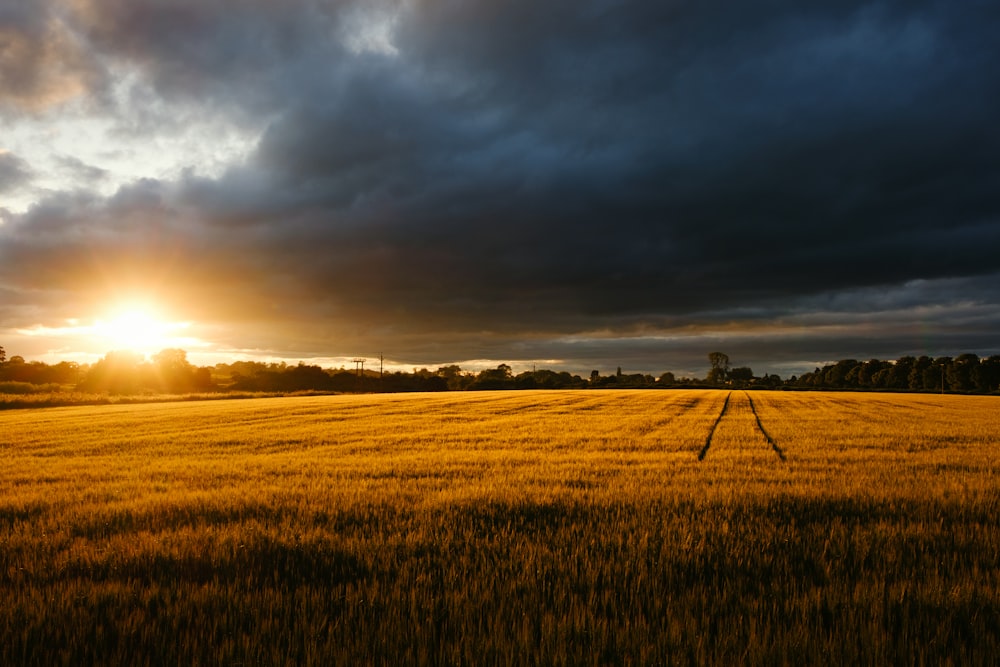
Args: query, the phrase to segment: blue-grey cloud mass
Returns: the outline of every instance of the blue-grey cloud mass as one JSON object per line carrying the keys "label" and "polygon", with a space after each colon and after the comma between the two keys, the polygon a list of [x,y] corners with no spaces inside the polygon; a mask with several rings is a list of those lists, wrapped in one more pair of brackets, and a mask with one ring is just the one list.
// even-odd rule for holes
{"label": "blue-grey cloud mass", "polygon": [[708,352],[721,348],[738,364],[788,374],[831,359],[1000,351],[1000,5],[986,1],[640,2],[597,0],[568,2],[125,0],[1,2],[0,122],[12,131],[28,122],[60,123],[61,113],[103,120],[120,141],[156,143],[206,122],[254,136],[245,149],[208,168],[193,156],[174,172],[134,178],[107,192],[108,167],[60,154],[74,185],[32,189],[31,204],[16,211],[2,202],[16,188],[30,188],[41,167],[14,151],[0,154],[0,211],[0,331],[58,319],[68,303],[94,303],[123,284],[158,292],[195,320],[227,325],[219,346],[301,358],[384,354],[401,363],[424,365],[474,359],[545,361],[576,371],[621,366],[634,371],[699,370]]}

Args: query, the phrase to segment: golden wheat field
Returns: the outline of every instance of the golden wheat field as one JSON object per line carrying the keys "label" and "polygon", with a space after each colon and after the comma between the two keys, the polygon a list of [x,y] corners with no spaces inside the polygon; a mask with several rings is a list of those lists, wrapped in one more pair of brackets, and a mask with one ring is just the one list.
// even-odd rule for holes
{"label": "golden wheat field", "polygon": [[335,396],[11,410],[0,413],[0,663],[7,665],[400,665],[992,664],[1000,652],[1000,398],[963,396],[722,391],[621,391],[607,390]]}

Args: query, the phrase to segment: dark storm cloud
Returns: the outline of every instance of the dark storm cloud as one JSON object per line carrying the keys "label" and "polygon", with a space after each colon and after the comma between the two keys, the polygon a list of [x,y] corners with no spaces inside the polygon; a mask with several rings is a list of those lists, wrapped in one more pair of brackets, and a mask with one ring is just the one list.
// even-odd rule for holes
{"label": "dark storm cloud", "polygon": [[[522,326],[558,317],[672,314],[832,289],[996,270],[997,137],[988,118],[998,108],[992,72],[980,62],[996,49],[944,6],[836,6],[812,10],[812,14],[747,13],[728,16],[712,4],[651,10],[611,4],[604,11],[476,10],[419,13],[396,34],[403,62],[379,59],[353,68],[334,99],[303,99],[271,127],[258,154],[265,169],[329,216],[315,234],[339,244],[362,297],[380,303],[396,289],[413,309],[431,318],[441,305],[465,297],[479,306],[474,325],[503,326],[514,318]],[[354,260],[375,247],[380,251],[365,264]],[[366,282],[378,285],[376,295],[365,294]]]}
{"label": "dark storm cloud", "polygon": [[[1000,272],[1000,149],[998,80],[1000,9],[987,2],[527,2],[430,2],[382,3],[89,0],[59,15],[91,57],[78,71],[105,72],[108,63],[129,63],[160,99],[224,111],[238,123],[269,119],[256,151],[217,179],[189,174],[173,183],[130,187],[104,203],[55,199],[7,225],[6,261],[56,261],[87,243],[102,245],[100,257],[155,257],[157,248],[172,248],[161,270],[190,263],[206,291],[218,290],[228,309],[312,325],[297,346],[320,353],[334,340],[393,346],[416,361],[495,356],[596,358],[611,346],[627,346],[637,358],[674,346],[648,332],[770,323],[814,315],[826,327],[852,311],[816,305],[844,294],[913,293],[912,284],[937,285],[944,293],[923,294],[906,307],[872,307],[898,342],[920,306],[962,301],[961,280],[991,283]],[[833,351],[800,336],[801,350],[780,335],[772,340],[807,359]],[[4,71],[29,92],[42,75],[6,63]],[[77,76],[108,102],[107,80]],[[593,351],[558,341],[591,332]],[[974,306],[996,310],[996,297],[980,290]],[[85,242],[77,224],[82,211],[94,232]],[[761,359],[768,341],[764,335],[748,347]],[[23,19],[19,35],[48,25]],[[969,345],[992,338],[992,320]],[[850,355],[851,335],[838,333]]]}
{"label": "dark storm cloud", "polygon": [[38,0],[31,2],[17,2],[6,0],[0,6],[0,102],[0,114],[35,113],[68,100],[93,87],[100,78],[100,69],[95,61],[81,46],[69,28],[61,19],[57,3],[50,0]]}
{"label": "dark storm cloud", "polygon": [[108,171],[104,169],[88,164],[77,158],[72,156],[62,156],[57,159],[58,166],[74,181],[85,183],[92,185],[96,184],[106,179],[108,175]]}
{"label": "dark storm cloud", "polygon": [[13,154],[0,151],[0,195],[10,192],[19,187],[30,182],[33,178],[31,169],[26,161]]}

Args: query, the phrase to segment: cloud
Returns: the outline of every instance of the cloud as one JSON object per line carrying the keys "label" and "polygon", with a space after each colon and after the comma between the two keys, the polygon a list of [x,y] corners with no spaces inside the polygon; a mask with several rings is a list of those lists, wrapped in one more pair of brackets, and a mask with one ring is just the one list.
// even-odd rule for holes
{"label": "cloud", "polygon": [[67,173],[72,181],[94,185],[106,179],[109,174],[108,170],[85,163],[84,161],[74,156],[61,156],[57,158],[57,162],[63,171]]}
{"label": "cloud", "polygon": [[[669,368],[670,355],[704,356],[697,347],[743,346],[749,358],[808,363],[828,355],[863,356],[857,349],[911,350],[916,344],[906,327],[924,322],[937,339],[986,348],[997,300],[980,289],[970,302],[963,289],[992,284],[1000,270],[1000,172],[996,165],[1000,92],[995,84],[997,10],[981,2],[968,7],[928,2],[702,3],[578,2],[342,2],[79,0],[6,19],[36,61],[57,61],[97,114],[107,113],[116,135],[159,145],[172,136],[211,137],[231,126],[240,148],[193,153],[183,167],[99,193],[111,180],[101,162],[65,154],[59,164],[72,173],[76,189],[53,193],[0,226],[0,284],[14,290],[87,291],[89,300],[129,280],[188,304],[201,317],[241,324],[227,344],[305,355],[329,356],[360,349],[388,350],[417,364],[458,359],[559,358],[594,364],[604,354]],[[5,76],[19,76],[21,93],[0,96],[0,106],[38,107],[54,81],[39,67],[6,65]],[[974,335],[932,318],[951,304],[979,315]],[[877,294],[909,299],[905,306],[878,305]],[[886,342],[854,320],[863,311]]]}
{"label": "cloud", "polygon": [[15,155],[6,151],[0,150],[0,195],[7,193],[28,183],[32,180],[32,171],[27,162]]}
{"label": "cloud", "polygon": [[57,3],[45,0],[29,3],[6,3],[0,10],[0,78],[0,114],[38,113],[79,96],[94,85],[101,75],[99,66],[80,45],[72,29],[61,17]]}

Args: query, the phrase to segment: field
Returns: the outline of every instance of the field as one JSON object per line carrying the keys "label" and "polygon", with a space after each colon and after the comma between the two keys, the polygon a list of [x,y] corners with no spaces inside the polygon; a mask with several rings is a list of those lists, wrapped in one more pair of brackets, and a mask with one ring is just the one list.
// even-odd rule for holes
{"label": "field", "polygon": [[1000,646],[1000,398],[963,396],[715,391],[499,392],[315,397],[11,410],[0,413],[0,661],[9,665],[523,664],[528,665],[885,664],[994,664]]}

